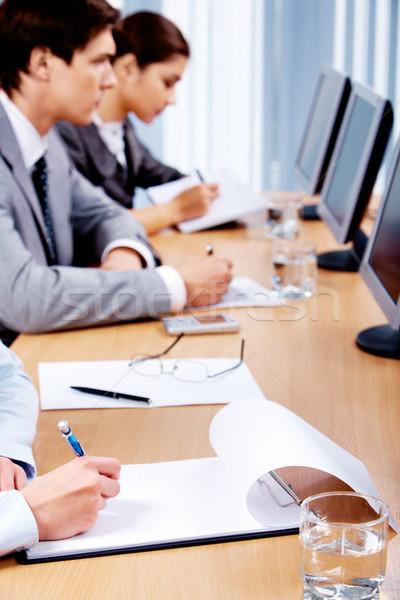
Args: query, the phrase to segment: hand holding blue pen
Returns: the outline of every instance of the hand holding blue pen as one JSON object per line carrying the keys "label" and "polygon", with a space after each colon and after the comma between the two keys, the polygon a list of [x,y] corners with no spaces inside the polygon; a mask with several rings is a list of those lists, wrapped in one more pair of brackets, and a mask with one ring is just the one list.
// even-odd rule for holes
{"label": "hand holding blue pen", "polygon": [[76,437],[74,435],[66,420],[63,420],[58,423],[57,427],[59,428],[61,432],[63,437],[70,446],[75,454],[78,456],[82,456],[86,455],[85,451],[84,451]]}

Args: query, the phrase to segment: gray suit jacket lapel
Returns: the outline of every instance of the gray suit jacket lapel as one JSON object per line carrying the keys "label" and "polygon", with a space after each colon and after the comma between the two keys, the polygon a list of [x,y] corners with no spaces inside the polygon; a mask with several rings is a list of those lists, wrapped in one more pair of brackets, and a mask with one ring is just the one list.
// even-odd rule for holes
{"label": "gray suit jacket lapel", "polygon": [[34,214],[35,218],[43,233],[45,232],[45,228],[42,211],[30,175],[25,166],[12,128],[3,108],[0,103],[0,130],[2,134],[0,138],[0,151],[7,165],[13,173],[15,180],[19,186],[30,208]]}

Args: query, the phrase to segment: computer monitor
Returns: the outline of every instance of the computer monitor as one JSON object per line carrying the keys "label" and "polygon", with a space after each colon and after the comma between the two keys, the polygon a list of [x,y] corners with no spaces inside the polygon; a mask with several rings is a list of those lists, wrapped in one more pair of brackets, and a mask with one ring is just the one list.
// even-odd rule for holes
{"label": "computer monitor", "polygon": [[372,234],[366,249],[360,269],[360,273],[388,320],[389,324],[373,327],[358,334],[356,341],[359,347],[367,352],[381,356],[400,359],[400,213],[400,140],[396,147],[386,188],[379,209]]}
{"label": "computer monitor", "polygon": [[[307,194],[312,195],[320,192],[331,157],[351,90],[351,84],[348,76],[335,70],[328,65],[324,65],[321,69],[319,75],[295,161],[294,168],[295,176]],[[319,219],[315,205],[303,206],[303,218],[310,219]]]}
{"label": "computer monitor", "polygon": [[365,249],[367,238],[359,228],[375,183],[393,123],[393,114],[390,102],[382,98],[367,86],[357,83],[352,85],[352,90],[322,190],[320,203],[317,208],[318,213],[328,226],[338,242],[344,244],[353,240],[353,247],[347,250],[326,253],[318,256],[318,265],[324,268],[343,271],[357,271]]}

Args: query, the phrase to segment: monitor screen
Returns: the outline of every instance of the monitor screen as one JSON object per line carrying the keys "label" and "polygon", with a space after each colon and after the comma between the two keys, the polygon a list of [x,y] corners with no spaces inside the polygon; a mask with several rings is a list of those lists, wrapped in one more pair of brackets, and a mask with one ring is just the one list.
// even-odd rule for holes
{"label": "monitor screen", "polygon": [[351,85],[348,77],[328,66],[324,66],[320,72],[295,161],[295,176],[308,194],[312,195],[320,192],[329,163],[348,99],[350,94]]}
{"label": "monitor screen", "polygon": [[354,239],[359,229],[362,218],[370,197],[380,167],[393,122],[393,115],[390,102],[382,98],[369,88],[360,84],[354,84],[346,110],[322,191],[318,213],[324,220],[339,243],[345,243]]}
{"label": "monitor screen", "polygon": [[344,223],[346,215],[347,193],[357,176],[357,171],[363,168],[361,164],[361,159],[365,150],[368,139],[366,132],[372,125],[375,114],[375,107],[359,96],[356,96],[349,112],[349,120],[341,146],[341,152],[338,164],[333,167],[329,193],[325,195],[325,200],[340,225]]}
{"label": "monitor screen", "polygon": [[389,178],[379,209],[373,232],[366,250],[363,262],[360,269],[360,273],[386,316],[393,329],[400,329],[400,304],[399,300],[400,292],[400,141],[396,148]]}

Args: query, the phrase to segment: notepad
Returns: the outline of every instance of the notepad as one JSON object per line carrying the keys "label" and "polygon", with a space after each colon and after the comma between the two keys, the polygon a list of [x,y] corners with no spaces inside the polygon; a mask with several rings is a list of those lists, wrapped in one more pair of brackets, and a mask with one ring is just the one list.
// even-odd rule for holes
{"label": "notepad", "polygon": [[238,276],[233,278],[229,285],[228,290],[224,295],[219,303],[215,304],[198,307],[197,309],[192,307],[185,310],[194,313],[197,310],[201,311],[213,309],[252,307],[265,307],[281,305],[282,306],[286,305],[286,300],[279,296],[277,292],[266,288],[247,276]]}
{"label": "notepad", "polygon": [[[236,176],[228,170],[223,170],[213,173],[205,174],[205,180],[218,183],[220,195],[211,204],[207,213],[201,217],[183,222],[177,225],[181,232],[187,233],[207,229],[236,220],[253,213],[265,210],[268,203],[267,199],[260,194],[254,192]],[[187,177],[160,185],[148,188],[147,192],[151,200],[156,204],[160,204],[168,202],[183,191],[199,184],[200,180],[198,176],[193,174]]]}
{"label": "notepad", "polygon": [[379,496],[365,466],[357,459],[284,407],[264,399],[242,399],[223,407],[215,416],[210,426],[209,437],[217,456],[197,459],[147,464],[126,465],[122,467],[121,491],[118,497],[108,501],[106,509],[100,512],[96,525],[86,533],[66,540],[40,542],[30,550],[19,555],[20,562],[35,562],[183,546],[297,533],[299,524],[299,507],[294,503],[283,506],[288,501],[276,502],[280,494],[286,494],[272,479],[269,472],[283,466],[293,465],[313,467],[333,474],[358,492]]}
{"label": "notepad", "polygon": [[[196,383],[181,381],[170,375],[177,359],[162,359],[162,363],[165,374],[158,376],[147,376],[139,374],[130,366],[130,361],[89,361],[49,362],[39,363],[38,368],[39,374],[40,404],[42,410],[69,409],[110,408],[150,408],[170,406],[222,404],[243,398],[244,394],[260,398],[265,397],[246,364],[242,363],[238,368],[220,376],[208,379],[200,384]],[[87,394],[71,389],[70,385],[98,388],[115,392],[123,392],[151,398],[151,404],[121,399],[116,399]],[[192,360],[207,366],[209,374],[218,373],[237,364],[240,357],[236,359],[221,358],[217,359],[197,358]]]}

